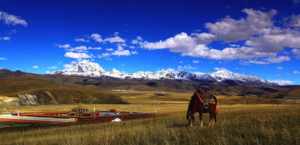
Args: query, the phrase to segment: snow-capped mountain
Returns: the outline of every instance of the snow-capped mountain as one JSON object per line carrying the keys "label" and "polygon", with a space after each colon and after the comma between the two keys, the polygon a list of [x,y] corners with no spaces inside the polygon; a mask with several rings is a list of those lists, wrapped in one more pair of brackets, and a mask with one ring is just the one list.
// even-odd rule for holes
{"label": "snow-capped mountain", "polygon": [[102,76],[105,72],[103,68],[98,64],[97,63],[86,60],[81,60],[83,61],[74,62],[76,61],[69,63],[71,64],[66,64],[64,65],[64,69],[61,71],[55,72],[57,73],[65,75],[70,75],[85,76],[94,77],[98,77]]}
{"label": "snow-capped mountain", "polygon": [[161,79],[178,79],[177,74],[176,76],[177,72],[178,71],[176,71],[172,69],[165,69],[158,71],[154,72],[148,71],[140,71],[130,74],[128,74],[128,78],[139,79],[152,79],[156,80]]}
{"label": "snow-capped mountain", "polygon": [[265,81],[255,76],[241,74],[232,72],[228,70],[220,68],[217,68],[219,69],[215,69],[217,70],[210,75],[218,81],[229,80],[249,81]]}
{"label": "snow-capped mountain", "polygon": [[118,70],[114,68],[115,69],[111,69],[113,70],[109,72],[108,71],[104,73],[104,76],[107,76],[115,78],[119,78],[124,79],[128,77],[128,74],[125,73]]}
{"label": "snow-capped mountain", "polygon": [[197,80],[216,81],[221,82],[227,80],[232,80],[236,81],[245,82],[265,83],[274,84],[274,82],[261,79],[255,76],[241,74],[232,72],[226,69],[216,69],[216,71],[211,73],[207,73],[193,72],[182,71],[171,69],[164,69],[157,71],[153,72],[149,71],[140,71],[133,73],[125,73],[120,71],[116,69],[112,69],[112,71],[106,71],[97,63],[85,60],[81,60],[83,61],[74,62],[65,65],[65,67],[62,71],[56,72],[65,75],[87,76],[90,77],[103,77],[101,76],[123,79],[133,79],[156,80],[164,79],[175,80]]}

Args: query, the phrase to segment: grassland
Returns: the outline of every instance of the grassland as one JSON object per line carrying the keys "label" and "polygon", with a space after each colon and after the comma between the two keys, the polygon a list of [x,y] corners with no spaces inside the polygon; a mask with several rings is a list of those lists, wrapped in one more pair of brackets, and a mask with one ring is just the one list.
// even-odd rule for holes
{"label": "grassland", "polygon": [[[0,136],[1,144],[6,145],[97,145],[139,145],[143,144],[148,145],[192,145],[196,144],[233,145],[295,145],[299,144],[300,130],[300,107],[296,105],[225,105],[221,106],[221,110],[217,125],[213,128],[202,128],[198,125],[191,128],[185,126],[186,123],[183,110],[186,105],[180,104],[166,104],[161,106],[161,112],[173,112],[166,116],[149,119],[131,121],[120,123],[95,124],[72,126],[63,127],[41,128],[28,130],[0,131]],[[148,104],[143,106],[135,105],[125,105],[111,106],[111,105],[97,106],[101,108],[113,107],[133,111],[137,108],[141,111],[155,110],[156,106],[152,106]],[[49,107],[50,106],[35,107],[40,109]],[[59,106],[62,108],[67,108],[73,106]]]}
{"label": "grassland", "polygon": [[[176,92],[142,91],[127,90],[125,91],[107,91],[102,94],[109,94],[112,96],[116,96],[127,102],[126,104],[122,103],[123,104],[95,104],[95,105],[88,103],[81,103],[80,105],[85,108],[94,109],[94,107],[99,110],[104,110],[115,109],[125,111],[138,111],[151,112],[162,113],[179,112],[185,110],[186,108],[192,92]],[[237,106],[236,104],[249,104],[248,107],[253,106],[253,104],[266,104],[283,103],[272,99],[266,99],[261,97],[257,97],[251,96],[253,97],[229,96],[217,96],[219,104],[221,104],[223,107],[234,104]],[[15,106],[8,106],[0,105],[0,112],[4,112],[9,111],[9,112],[16,111],[28,112],[43,111],[58,111],[56,110],[64,111],[68,111],[79,105],[77,104],[65,104],[63,105],[50,105],[28,106],[21,106],[17,107]]]}
{"label": "grassland", "polygon": [[[78,104],[82,107],[93,109],[94,107],[99,110],[104,110],[115,109],[123,111],[133,111],[152,112],[165,115],[159,117],[148,119],[131,121],[119,123],[89,124],[73,126],[42,128],[10,130],[0,130],[0,144],[3,145],[145,145],[196,145],[200,144],[215,145],[294,145],[300,144],[300,108],[299,104],[285,104],[281,102],[276,102],[255,97],[225,96],[218,96],[220,104],[220,111],[217,124],[214,128],[202,127],[196,124],[194,127],[186,127],[185,111],[191,92],[182,92],[184,93],[172,92],[138,91],[113,91],[108,93],[118,96],[130,104]],[[66,104],[64,105],[54,105],[24,106],[14,107],[10,106],[2,107],[2,111],[20,111],[24,112],[45,111],[66,111],[77,106],[73,104]],[[207,115],[205,118],[207,124]],[[269,104],[262,104],[265,102]]]}

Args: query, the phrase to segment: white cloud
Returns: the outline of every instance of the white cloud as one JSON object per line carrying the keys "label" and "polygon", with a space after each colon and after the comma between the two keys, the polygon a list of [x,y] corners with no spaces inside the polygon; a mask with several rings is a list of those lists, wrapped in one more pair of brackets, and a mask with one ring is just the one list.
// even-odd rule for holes
{"label": "white cloud", "polygon": [[243,12],[248,15],[247,16],[246,18],[242,18],[238,20],[232,18],[228,16],[223,19],[220,21],[213,23],[206,23],[206,27],[207,27],[210,33],[215,34],[218,39],[226,41],[236,41],[249,39],[251,36],[268,31],[269,28],[273,26],[272,18],[277,12],[274,10],[267,12],[251,9],[244,9]]}
{"label": "white cloud", "polygon": [[117,50],[113,52],[112,55],[121,56],[130,56],[131,54],[129,50]]}
{"label": "white cloud", "polygon": [[136,38],[131,41],[131,44],[133,44],[133,46],[129,46],[133,49],[137,47],[135,46],[142,47],[143,47],[144,41],[144,40],[141,36],[137,36]]}
{"label": "white cloud", "polygon": [[254,60],[250,60],[249,63],[258,64],[267,64],[280,63],[285,62],[290,60],[290,57],[288,56],[272,56],[270,57],[269,57],[261,59]]}
{"label": "white cloud", "polygon": [[174,36],[163,41],[155,42],[145,42],[144,44],[144,48],[152,50],[159,49],[164,49],[168,48],[171,52],[180,53],[185,56],[200,57],[219,60],[231,60],[238,59],[250,61],[250,62],[258,64],[273,63],[278,63],[291,60],[288,56],[277,56],[275,52],[270,52],[258,51],[257,48],[253,47],[242,46],[237,48],[235,47],[228,47],[221,49],[216,49],[210,48],[206,45],[204,44],[200,44],[196,43],[195,39],[185,33],[181,33]]}
{"label": "white cloud", "polygon": [[103,58],[107,58],[111,56],[111,53],[106,52],[101,54],[97,57],[101,59]]}
{"label": "white cloud", "polygon": [[169,48],[171,52],[180,52],[189,51],[196,47],[197,45],[197,44],[194,38],[193,38],[186,33],[184,32],[183,32],[174,36],[162,41],[163,40],[161,40],[157,42],[149,42],[145,41],[143,45],[144,48],[151,50],[161,49],[165,49]]}
{"label": "white cloud", "polygon": [[0,23],[1,21],[8,25],[13,25],[13,26],[17,25],[26,26],[24,27],[28,26],[28,22],[25,20],[17,16],[11,14],[5,13],[7,12],[0,11]]}
{"label": "white cloud", "polygon": [[99,47],[93,47],[82,45],[79,46],[71,47],[67,50],[71,51],[82,52],[90,50],[100,50],[103,48]]}
{"label": "white cloud", "polygon": [[69,44],[62,44],[57,46],[60,48],[63,48],[68,50],[68,51],[83,52],[90,50],[100,50],[103,48],[99,47],[94,47],[83,45],[75,46],[73,47]]}
{"label": "white cloud", "polygon": [[138,54],[138,52],[136,51],[131,51],[131,54],[134,55]]}
{"label": "white cloud", "polygon": [[105,42],[116,43],[124,43],[127,41],[121,37],[117,35],[110,37],[104,39]]}
{"label": "white cloud", "polygon": [[278,63],[285,62],[290,60],[290,57],[288,56],[275,56],[273,57],[268,57],[266,60],[271,63]]}
{"label": "white cloud", "polygon": [[4,57],[0,57],[0,61],[3,61],[8,59]]}
{"label": "white cloud", "polygon": [[[257,57],[258,56],[254,56],[255,51],[252,50],[254,49],[250,47],[232,48],[228,47],[221,50],[217,49],[209,48],[205,45],[199,45],[193,49],[193,51],[185,53],[184,55],[200,57],[202,57],[219,60],[224,59],[230,60],[237,59],[247,59],[255,57]],[[259,55],[267,55],[265,54],[256,54]]]}
{"label": "white cloud", "polygon": [[5,37],[0,37],[0,41],[3,40],[3,41],[7,41],[11,40],[11,37],[7,36],[3,36]]}
{"label": "white cloud", "polygon": [[96,42],[101,43],[105,42],[114,43],[118,43],[116,44],[123,43],[123,45],[126,41],[125,39],[119,36],[119,33],[115,33],[114,36],[110,37],[104,38],[99,34],[98,33],[94,33],[90,35],[90,38]]}
{"label": "white cloud", "polygon": [[291,60],[288,56],[279,56],[275,54],[277,53],[285,48],[300,48],[300,32],[290,29],[282,28],[274,26],[274,22],[272,21],[272,17],[277,13],[274,9],[268,12],[264,12],[251,9],[244,9],[243,12],[247,13],[247,18],[245,19],[236,20],[228,17],[219,22],[213,23],[207,23],[207,26],[211,32],[218,36],[219,39],[226,41],[231,41],[246,40],[245,45],[254,49],[251,51],[262,54],[266,54],[262,60],[250,60],[253,62],[260,64],[278,63]]}
{"label": "white cloud", "polygon": [[109,58],[111,56],[129,56],[138,54],[138,52],[136,51],[131,51],[126,49],[121,46],[123,45],[118,45],[116,50],[115,50],[111,48],[106,49],[107,52],[103,53],[97,57],[101,59],[102,58]]}
{"label": "white cloud", "polygon": [[[138,44],[142,44],[142,48],[150,50],[164,49],[168,49],[172,52],[181,54],[185,56],[198,57],[220,60],[233,60],[237,59],[252,63],[259,64],[281,63],[292,59],[286,54],[282,55],[280,52],[287,48],[293,48],[293,53],[298,56],[300,56],[300,33],[298,30],[276,26],[272,19],[277,12],[276,10],[271,10],[267,12],[251,9],[245,9],[242,11],[246,14],[246,18],[234,19],[228,16],[214,23],[206,23],[209,33],[205,32],[199,33],[193,33],[190,35],[184,32],[178,34],[169,38],[155,42],[142,41],[144,42]],[[210,48],[210,44],[216,41],[221,41],[225,42],[225,47],[216,49],[214,48]],[[137,40],[133,43],[138,43]]]}
{"label": "white cloud", "polygon": [[252,38],[247,41],[246,44],[250,46],[255,47],[261,50],[262,51],[279,51],[283,49],[284,48],[295,48],[299,49],[300,47],[300,33],[296,31],[288,30],[277,30],[277,32],[275,33],[271,33],[263,35],[259,37]]}
{"label": "white cloud", "polygon": [[135,45],[141,45],[142,42],[143,44],[143,38],[140,36],[138,36],[130,42]]}
{"label": "white cloud", "polygon": [[111,55],[120,56],[130,56],[131,54],[131,52],[130,51],[123,48],[124,47],[119,46],[117,49],[116,51],[115,49],[115,51],[111,53]]}
{"label": "white cloud", "polygon": [[68,58],[79,59],[86,59],[91,58],[91,56],[85,53],[81,53],[71,52],[66,52],[64,56]]}
{"label": "white cloud", "polygon": [[102,36],[101,35],[97,33],[94,33],[90,35],[91,39],[99,43],[103,42]]}
{"label": "white cloud", "polygon": [[37,65],[33,65],[32,68],[35,69],[39,69],[39,66]]}
{"label": "white cloud", "polygon": [[144,46],[142,46],[146,49],[152,50],[161,49],[169,49],[171,52],[180,53],[185,56],[200,57],[208,58],[213,59],[219,60],[224,59],[249,59],[259,57],[265,57],[269,56],[274,55],[273,53],[259,52],[257,52],[255,48],[243,46],[239,48],[235,48],[227,47],[223,49],[216,49],[210,48],[205,44],[197,43],[197,38],[191,36],[186,33],[183,32],[176,35],[175,36],[162,41],[163,40],[156,42],[144,42]]}
{"label": "white cloud", "polygon": [[[275,9],[268,12],[258,11],[260,10],[246,9],[242,10],[247,14],[247,18],[242,18],[238,20],[227,17],[221,21],[214,23],[207,23],[206,25],[210,32],[216,35],[220,40],[229,41],[233,41],[246,40],[245,45],[251,47],[255,48],[255,51],[260,52],[271,52],[276,53],[280,51],[285,48],[300,48],[300,32],[289,28],[285,28],[279,27],[274,25],[272,18],[277,13]],[[283,58],[281,56],[281,61]],[[287,60],[287,58],[284,59]]]}
{"label": "white cloud", "polygon": [[215,40],[216,38],[217,37],[213,34],[209,33],[202,32],[204,33],[194,33],[191,35],[195,37],[194,39],[198,42],[196,43],[204,44],[208,44]]}
{"label": "white cloud", "polygon": [[106,51],[114,51],[114,49],[112,48],[107,48]]}
{"label": "white cloud", "polygon": [[[100,50],[104,49],[105,51],[106,52],[100,51],[101,54],[96,54],[94,55],[98,57],[96,58],[104,58],[108,59],[112,56],[129,56],[138,54],[137,50],[132,50],[139,44],[133,45],[127,45],[126,41],[124,38],[120,37],[118,32],[116,32],[110,37],[103,37],[98,33],[94,33],[90,35],[86,38],[80,37],[74,40],[77,42],[89,42],[92,40],[96,42],[97,42],[97,44],[91,43],[92,44],[87,43],[84,45],[72,46],[69,44],[63,44],[57,45],[57,47],[66,49],[67,53],[66,52],[65,57],[80,59],[85,59],[92,58],[94,52],[90,51],[91,50]],[[144,40],[139,36],[135,38],[137,39],[136,40],[140,41]],[[108,48],[108,44],[106,43],[110,43]],[[87,54],[89,53],[90,55]]]}
{"label": "white cloud", "polygon": [[[292,48],[295,55],[300,54],[299,50],[300,48],[300,32],[291,28],[284,28],[284,26],[276,26],[273,20],[274,15],[278,12],[276,10],[264,11],[249,9],[244,9],[243,12],[247,15],[238,19],[235,19],[228,16],[216,22],[210,23],[206,23],[207,32],[200,32],[188,34],[189,33],[182,32],[166,39],[154,42],[145,41],[142,37],[138,36],[131,41],[132,46],[127,45],[125,39],[121,37],[116,33],[111,37],[103,38],[99,33],[93,33],[90,38],[101,44],[107,42],[111,43],[117,47],[116,50],[114,47],[105,49],[107,53],[103,53],[98,57],[121,56],[129,56],[137,53],[136,51],[132,51],[128,48],[136,48],[138,44],[142,48],[150,50],[167,49],[171,52],[178,53],[184,56],[199,57],[218,60],[240,60],[251,63],[260,64],[280,63],[291,60],[288,53],[279,53],[286,48]],[[86,52],[93,49],[100,49],[102,48],[83,46],[82,45],[77,47],[65,46],[69,51],[80,52]],[[210,44],[216,41],[224,41],[224,47],[220,48],[212,48]]]}
{"label": "white cloud", "polygon": [[[10,14],[6,12],[0,11],[0,23],[4,23],[5,25],[14,26],[21,26],[26,27],[28,26],[28,22],[24,19],[21,18],[21,17]],[[9,36],[3,36],[5,37],[0,37],[0,41],[7,41],[11,40],[11,37]],[[12,30],[8,33],[12,34],[16,33],[16,30]]]}

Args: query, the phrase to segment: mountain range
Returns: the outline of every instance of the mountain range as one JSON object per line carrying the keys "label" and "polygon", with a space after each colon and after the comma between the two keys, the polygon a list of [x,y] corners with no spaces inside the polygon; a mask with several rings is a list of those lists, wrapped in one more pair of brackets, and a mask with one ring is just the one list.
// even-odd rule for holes
{"label": "mountain range", "polygon": [[74,76],[95,77],[93,78],[102,77],[108,77],[122,79],[132,79],[155,80],[161,80],[165,79],[170,80],[184,80],[197,81],[195,80],[204,81],[202,80],[209,81],[215,81],[220,82],[228,80],[241,81],[239,82],[251,83],[271,85],[289,85],[289,83],[284,81],[271,81],[265,80],[255,76],[241,74],[232,72],[226,69],[220,68],[213,72],[209,74],[208,73],[192,72],[182,71],[171,69],[163,69],[155,72],[147,71],[140,71],[133,73],[125,73],[120,71],[116,69],[112,69],[112,71],[105,71],[99,64],[92,62],[83,60],[78,62],[72,62],[71,64],[67,64],[63,70],[54,72],[53,74],[60,74],[65,75]]}
{"label": "mountain range", "polygon": [[64,70],[54,72],[50,74],[35,74],[18,71],[13,71],[5,69],[0,69],[0,96],[15,97],[20,98],[34,97],[38,104],[50,104],[54,102],[59,103],[74,103],[74,98],[80,97],[83,102],[96,103],[126,103],[114,90],[129,90],[163,92],[185,92],[190,93],[199,87],[205,87],[209,89],[211,93],[216,95],[233,96],[254,96],[271,99],[300,98],[300,86],[296,85],[279,84],[253,76],[235,73],[225,69],[218,69],[210,74],[206,73],[199,73],[167,69],[154,72],[146,71],[141,71],[129,74],[121,72],[115,69],[111,71],[106,71],[96,63],[86,62],[82,61],[78,63],[72,63],[66,66]]}

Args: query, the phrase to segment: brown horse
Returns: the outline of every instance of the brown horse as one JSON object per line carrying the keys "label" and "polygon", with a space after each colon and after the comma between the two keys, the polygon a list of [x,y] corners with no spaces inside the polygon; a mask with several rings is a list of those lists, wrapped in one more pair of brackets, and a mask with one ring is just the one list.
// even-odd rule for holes
{"label": "brown horse", "polygon": [[212,127],[215,123],[217,120],[217,98],[213,95],[206,95],[208,94],[207,91],[206,91],[202,89],[197,89],[192,96],[187,109],[186,117],[188,121],[189,126],[193,126],[192,125],[195,120],[194,114],[197,113],[199,113],[199,118],[201,127],[203,126],[202,115],[204,113],[209,113],[209,127]]}

